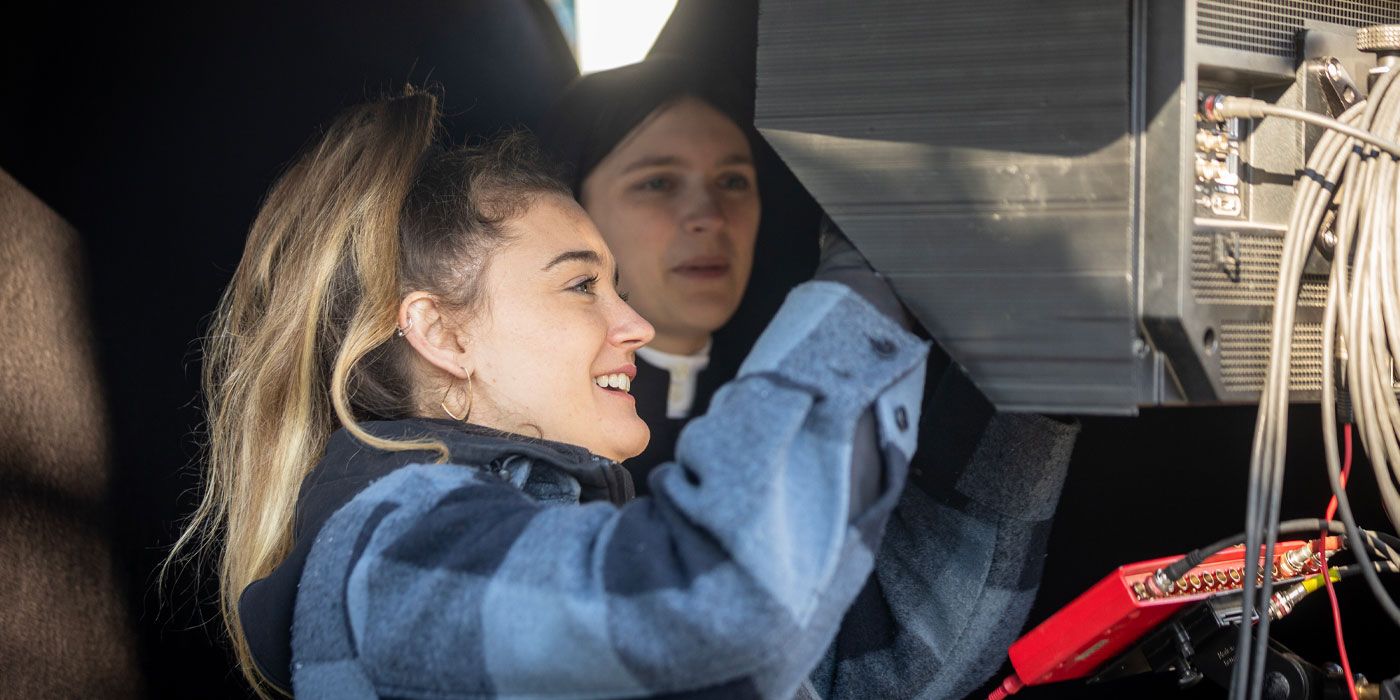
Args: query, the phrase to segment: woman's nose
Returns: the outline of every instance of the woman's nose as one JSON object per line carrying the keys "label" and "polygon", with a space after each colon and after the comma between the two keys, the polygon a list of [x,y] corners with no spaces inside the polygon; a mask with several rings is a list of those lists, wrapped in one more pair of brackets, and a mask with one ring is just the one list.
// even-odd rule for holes
{"label": "woman's nose", "polygon": [[719,230],[724,225],[724,215],[716,193],[705,187],[694,187],[685,201],[685,207],[682,220],[682,229],[688,233],[705,233]]}
{"label": "woman's nose", "polygon": [[649,343],[655,337],[655,329],[649,322],[642,317],[628,304],[619,298],[615,303],[616,312],[611,326],[610,337],[611,342],[620,347],[631,350]]}

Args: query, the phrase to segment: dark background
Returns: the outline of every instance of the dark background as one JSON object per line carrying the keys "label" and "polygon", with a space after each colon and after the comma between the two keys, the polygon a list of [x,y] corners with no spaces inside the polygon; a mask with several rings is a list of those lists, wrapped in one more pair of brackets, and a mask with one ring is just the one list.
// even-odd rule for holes
{"label": "dark background", "polygon": [[[215,589],[190,574],[157,591],[153,571],[197,497],[199,333],[240,256],[245,233],[263,194],[283,167],[337,109],[408,83],[438,85],[444,95],[449,131],[458,141],[516,124],[533,125],[577,69],[544,3],[521,0],[423,0],[413,3],[244,0],[236,3],[176,3],[80,8],[61,4],[31,5],[34,17],[10,28],[0,61],[5,95],[0,111],[0,165],[79,229],[86,254],[91,309],[112,429],[110,521],[149,693],[156,697],[242,697],[246,691],[228,663],[209,601]],[[1042,589],[1031,623],[1041,620],[1121,563],[1179,553],[1240,529],[1254,408],[1144,410],[1139,418],[1086,418],[1050,543]],[[763,151],[765,213],[755,280],[741,325],[757,323],[814,263],[816,209],[771,153]],[[689,54],[753,79],[755,0],[682,0],[658,48]],[[1395,632],[1358,580],[1338,585],[1354,669],[1375,679],[1400,673]],[[1297,406],[1291,419],[1285,517],[1319,517],[1327,498],[1316,407]],[[1325,596],[1316,595],[1275,628],[1279,639],[1316,664],[1336,658]],[[1023,698],[1222,697],[1224,692],[1204,686],[1179,694],[1172,679],[1154,676],[1089,688],[1080,683],[1026,690]],[[1374,528],[1384,523],[1368,464],[1355,467],[1357,517]]]}

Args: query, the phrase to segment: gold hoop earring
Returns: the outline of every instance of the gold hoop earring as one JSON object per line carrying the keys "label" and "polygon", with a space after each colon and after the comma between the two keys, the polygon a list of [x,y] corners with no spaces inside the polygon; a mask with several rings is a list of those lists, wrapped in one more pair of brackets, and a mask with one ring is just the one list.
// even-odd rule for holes
{"label": "gold hoop earring", "polygon": [[450,393],[452,386],[445,391],[443,399],[439,405],[446,414],[455,420],[462,422],[466,422],[470,415],[474,399],[471,390],[472,375],[468,373],[467,380],[467,386],[466,390],[468,399],[466,409],[460,417],[447,408],[446,403],[447,394]]}

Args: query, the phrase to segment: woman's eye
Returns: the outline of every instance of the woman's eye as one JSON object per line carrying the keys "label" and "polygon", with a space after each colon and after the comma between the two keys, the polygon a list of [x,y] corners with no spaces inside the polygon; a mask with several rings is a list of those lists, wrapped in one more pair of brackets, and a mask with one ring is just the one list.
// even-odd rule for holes
{"label": "woman's eye", "polygon": [[751,182],[748,176],[740,174],[732,174],[721,177],[719,184],[722,188],[727,190],[744,191],[750,188]]}
{"label": "woman's eye", "polygon": [[597,281],[597,277],[589,277],[578,282],[570,287],[571,290],[592,296],[595,292],[595,288]]}
{"label": "woman's eye", "polygon": [[645,179],[636,184],[636,188],[643,191],[654,192],[665,192],[673,189],[673,183],[670,178],[663,176],[653,176]]}

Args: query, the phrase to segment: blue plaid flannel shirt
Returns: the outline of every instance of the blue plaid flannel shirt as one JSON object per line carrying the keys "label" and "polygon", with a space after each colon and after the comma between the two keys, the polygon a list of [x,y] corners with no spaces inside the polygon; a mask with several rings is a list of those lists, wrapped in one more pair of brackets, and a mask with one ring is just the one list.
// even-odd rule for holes
{"label": "blue plaid flannel shirt", "polygon": [[[677,461],[659,468],[649,481],[654,495],[619,505],[603,502],[575,504],[580,488],[555,472],[525,460],[496,475],[476,465],[410,465],[393,471],[356,495],[321,527],[299,579],[292,639],[294,689],[305,698],[654,697],[791,698],[828,648],[845,611],[868,578],[886,521],[899,498],[916,444],[927,345],[894,324],[841,284],[813,282],[796,288],[739,371],[739,376],[716,395],[708,414],[688,424],[677,447]],[[874,412],[883,483],[873,503],[849,513],[851,464],[858,419],[869,410]]]}

